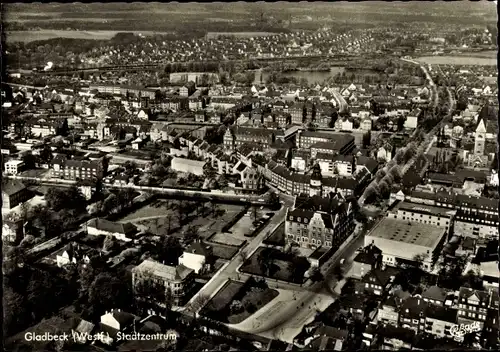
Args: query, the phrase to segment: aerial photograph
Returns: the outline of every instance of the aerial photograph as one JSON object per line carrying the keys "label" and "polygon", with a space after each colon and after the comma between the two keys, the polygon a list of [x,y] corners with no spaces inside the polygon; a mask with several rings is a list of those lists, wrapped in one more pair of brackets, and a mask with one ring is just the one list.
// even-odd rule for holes
{"label": "aerial photograph", "polygon": [[499,350],[499,234],[497,1],[411,2],[277,2],[1,3],[1,106],[3,351],[256,351]]}

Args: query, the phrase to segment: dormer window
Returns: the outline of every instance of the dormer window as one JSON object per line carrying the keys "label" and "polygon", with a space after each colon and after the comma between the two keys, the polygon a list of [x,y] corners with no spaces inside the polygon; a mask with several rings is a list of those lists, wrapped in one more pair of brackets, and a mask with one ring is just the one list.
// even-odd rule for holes
{"label": "dormer window", "polygon": [[299,217],[298,216],[297,220],[300,224],[301,221],[301,218]]}
{"label": "dormer window", "polygon": [[290,216],[290,220],[293,221],[294,219],[294,217],[292,216]]}
{"label": "dormer window", "polygon": [[306,224],[308,223],[308,219],[306,217],[304,220],[305,225]]}

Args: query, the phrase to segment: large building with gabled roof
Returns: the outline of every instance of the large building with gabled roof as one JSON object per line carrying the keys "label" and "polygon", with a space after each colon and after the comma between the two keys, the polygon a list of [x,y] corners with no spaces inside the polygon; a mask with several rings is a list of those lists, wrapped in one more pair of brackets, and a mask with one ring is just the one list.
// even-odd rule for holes
{"label": "large building with gabled roof", "polygon": [[331,248],[339,247],[353,231],[355,227],[352,202],[344,200],[341,196],[332,194],[330,197],[322,197],[318,195],[309,196],[306,193],[296,197],[294,206],[287,211],[285,226],[286,241],[290,244],[296,243],[301,247],[315,249],[321,247]]}

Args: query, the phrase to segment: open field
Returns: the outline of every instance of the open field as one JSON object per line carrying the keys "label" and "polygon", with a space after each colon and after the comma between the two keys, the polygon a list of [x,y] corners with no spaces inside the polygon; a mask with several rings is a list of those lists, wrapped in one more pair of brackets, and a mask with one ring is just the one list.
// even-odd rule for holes
{"label": "open field", "polygon": [[216,294],[205,306],[202,310],[204,315],[205,314],[211,311],[216,312],[221,310],[225,308],[233,298],[243,288],[244,284],[243,282],[229,280]]}
{"label": "open field", "polygon": [[[43,29],[38,31],[10,31],[6,32],[6,42],[28,42],[52,39],[57,38],[85,39],[100,40],[108,40],[115,36],[119,32],[124,32],[122,31],[103,30],[89,31],[61,30],[47,30]],[[172,32],[135,31],[131,30],[126,32],[132,32],[138,34],[140,33],[145,36],[160,34],[168,34]]]}
{"label": "open field", "polygon": [[212,245],[214,257],[215,256],[222,259],[229,260],[238,252],[239,248],[234,246],[226,245],[219,245],[211,243],[210,244],[211,247]]}
{"label": "open field", "polygon": [[459,65],[482,66],[497,66],[497,58],[489,58],[470,56],[426,56],[417,58],[414,60],[421,62],[432,65]]}

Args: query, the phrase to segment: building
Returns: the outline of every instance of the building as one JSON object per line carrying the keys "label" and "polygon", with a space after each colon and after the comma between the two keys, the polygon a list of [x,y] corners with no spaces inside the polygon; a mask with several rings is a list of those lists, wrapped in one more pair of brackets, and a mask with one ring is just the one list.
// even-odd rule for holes
{"label": "building", "polygon": [[488,307],[490,300],[490,294],[486,291],[475,290],[471,288],[461,287],[459,291],[458,300],[458,324],[470,324],[474,322],[478,322],[482,329],[487,317]]}
{"label": "building", "polygon": [[5,163],[5,173],[9,175],[16,175],[23,170],[24,166],[24,162],[21,160],[10,160]]}
{"label": "building", "polygon": [[177,266],[173,266],[165,265],[150,259],[148,259],[132,269],[132,284],[137,294],[137,287],[146,280],[147,281],[151,281],[164,287],[165,291],[170,290],[175,305],[182,304],[187,294],[192,290],[194,282],[194,270],[187,267],[181,264]]}
{"label": "building", "polygon": [[426,319],[425,321],[426,314],[428,307],[428,303],[423,300],[420,295],[416,295],[406,299],[401,306],[399,317],[399,326],[415,331],[415,333],[424,332]]}
{"label": "building", "polygon": [[179,264],[193,270],[197,274],[202,274],[211,270],[213,263],[213,249],[212,247],[201,242],[194,242],[187,247],[184,252],[179,258]]}
{"label": "building", "polygon": [[8,244],[17,244],[23,239],[24,235],[24,228],[22,220],[14,220],[4,219],[2,226],[2,239],[3,243]]}
{"label": "building", "polygon": [[302,195],[296,197],[293,208],[287,211],[285,226],[285,232],[287,243],[295,243],[302,247],[315,249],[322,246],[338,248],[352,232],[355,226],[352,206],[351,202],[347,202],[336,198],[325,198],[318,195],[310,196]]}
{"label": "building", "polygon": [[206,163],[205,161],[201,161],[183,158],[174,157],[171,162],[172,169],[179,172],[190,173],[194,174],[198,176],[203,176],[203,169]]}
{"label": "building", "polygon": [[399,203],[392,209],[388,212],[387,217],[388,218],[396,219],[404,221],[408,221],[412,223],[429,224],[449,229],[453,221],[456,211],[437,207],[417,204],[404,201]]}
{"label": "building", "polygon": [[9,180],[4,182],[2,186],[2,210],[9,210],[26,201],[32,198],[31,192],[20,182],[16,180]]}
{"label": "building", "polygon": [[364,285],[364,292],[373,294],[377,296],[381,296],[390,289],[390,287],[398,271],[391,267],[385,267],[383,268],[376,268],[371,270],[362,277],[361,281]]}
{"label": "building", "polygon": [[440,338],[452,338],[451,332],[451,328],[456,325],[458,313],[458,310],[454,308],[441,306],[438,307],[434,306],[429,308],[426,312],[425,323],[425,332],[433,335]]}
{"label": "building", "polygon": [[73,265],[82,264],[86,264],[90,263],[90,258],[93,248],[80,244],[76,242],[72,242],[56,252],[55,256],[55,260],[58,267],[63,267],[69,264],[75,264]]}
{"label": "building", "polygon": [[107,170],[107,159],[103,158],[95,160],[86,160],[66,159],[68,158],[57,156],[51,162],[52,168],[52,173],[54,177],[72,180],[88,180],[93,181],[101,179],[104,177]]}
{"label": "building", "polygon": [[416,256],[423,256],[423,261],[422,266],[424,270],[431,270],[433,266],[440,254],[446,239],[446,228],[440,227],[430,224],[414,223],[396,219],[385,218],[376,225],[365,237],[365,246],[373,244],[379,248],[382,252],[384,264],[393,266],[409,264],[415,263]]}
{"label": "building", "polygon": [[258,144],[264,148],[268,148],[275,143],[278,138],[284,138],[284,134],[283,130],[270,129],[262,128],[256,128],[242,127],[238,126],[227,130],[224,136],[224,146],[227,151],[232,151],[242,145],[250,143]]}
{"label": "building", "polygon": [[382,263],[382,251],[378,248],[372,244],[368,246],[363,248],[356,256],[353,261],[351,269],[351,276],[355,278],[360,279],[367,273],[376,268],[380,267]]}
{"label": "building", "polygon": [[355,147],[355,139],[352,135],[344,133],[328,133],[309,131],[299,131],[296,136],[297,144],[300,149],[311,149],[311,155],[314,159],[317,153],[343,154],[345,155],[350,153]]}
{"label": "building", "polygon": [[179,89],[179,95],[183,97],[188,97],[192,95],[195,91],[196,90],[196,86],[194,82],[190,81],[184,85],[184,86]]}
{"label": "building", "polygon": [[137,234],[138,230],[133,224],[129,223],[121,223],[113,222],[105,219],[97,218],[89,220],[86,224],[87,233],[91,235],[97,235],[112,236],[119,240],[129,242]]}
{"label": "building", "polygon": [[378,310],[378,321],[385,325],[390,324],[388,325],[398,326],[399,322],[399,315],[400,309],[403,303],[410,295],[409,293],[401,290],[397,290],[390,294],[382,302]]}
{"label": "building", "polygon": [[417,108],[407,115],[404,124],[404,128],[407,129],[413,130],[417,128],[418,124],[418,120],[422,114],[422,110],[418,108]]}

